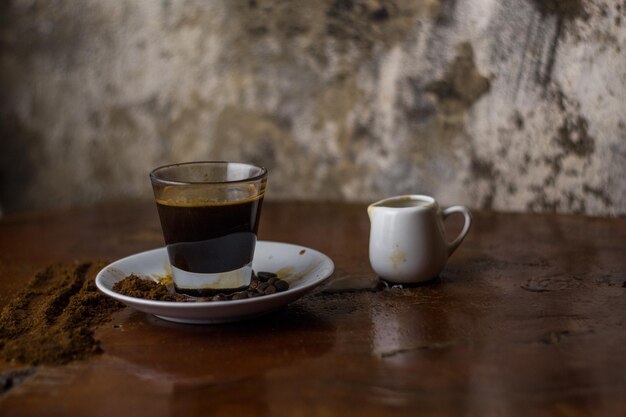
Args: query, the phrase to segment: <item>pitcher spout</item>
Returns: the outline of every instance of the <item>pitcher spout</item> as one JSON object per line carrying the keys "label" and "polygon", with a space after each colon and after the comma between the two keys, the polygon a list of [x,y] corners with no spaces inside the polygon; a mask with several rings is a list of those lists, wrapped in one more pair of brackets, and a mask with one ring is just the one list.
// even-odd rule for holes
{"label": "pitcher spout", "polygon": [[373,220],[373,219],[375,208],[375,203],[370,205],[369,205],[367,209],[367,213],[370,221],[370,224]]}

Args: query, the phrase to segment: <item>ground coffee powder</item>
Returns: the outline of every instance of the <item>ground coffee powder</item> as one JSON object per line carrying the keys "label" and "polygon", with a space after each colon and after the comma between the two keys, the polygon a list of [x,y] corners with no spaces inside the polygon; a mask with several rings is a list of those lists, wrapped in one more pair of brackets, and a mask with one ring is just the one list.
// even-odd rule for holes
{"label": "ground coffee powder", "polygon": [[114,291],[127,296],[151,300],[162,301],[186,301],[189,297],[182,295],[176,294],[165,285],[160,284],[148,279],[144,279],[134,274],[132,274],[114,284],[113,289]]}
{"label": "ground coffee powder", "polygon": [[98,341],[93,338],[93,331],[96,326],[109,320],[111,314],[124,306],[114,300],[98,292],[94,280],[96,273],[107,264],[103,262],[51,266],[36,274],[21,292],[5,307],[0,315],[0,356],[7,360],[36,365],[40,364],[57,365],[84,358],[101,351]]}
{"label": "ground coffee powder", "polygon": [[248,288],[242,291],[227,293],[219,293],[211,297],[194,297],[175,293],[174,287],[170,277],[167,277],[159,282],[156,282],[148,278],[142,278],[134,274],[128,276],[114,284],[113,290],[121,294],[137,298],[161,301],[189,302],[206,301],[220,301],[237,300],[262,296],[289,290],[289,283],[278,278],[277,274],[269,272],[260,272],[257,274],[253,272],[251,282]]}

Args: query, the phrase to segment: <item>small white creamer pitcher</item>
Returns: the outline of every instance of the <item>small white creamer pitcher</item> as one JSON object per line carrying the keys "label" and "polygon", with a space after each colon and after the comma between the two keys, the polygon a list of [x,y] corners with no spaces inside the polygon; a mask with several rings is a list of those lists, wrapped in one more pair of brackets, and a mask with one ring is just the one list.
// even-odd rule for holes
{"label": "small white creamer pitcher", "polygon": [[[372,204],[367,208],[371,224],[369,247],[369,255],[371,266],[380,277],[390,282],[402,284],[423,282],[434,278],[443,270],[448,258],[462,242],[469,230],[472,221],[470,212],[465,206],[452,206],[442,211],[434,198],[424,195],[407,195],[388,198]],[[461,213],[465,217],[463,228],[458,237],[450,243],[447,240],[443,222],[452,213]]]}

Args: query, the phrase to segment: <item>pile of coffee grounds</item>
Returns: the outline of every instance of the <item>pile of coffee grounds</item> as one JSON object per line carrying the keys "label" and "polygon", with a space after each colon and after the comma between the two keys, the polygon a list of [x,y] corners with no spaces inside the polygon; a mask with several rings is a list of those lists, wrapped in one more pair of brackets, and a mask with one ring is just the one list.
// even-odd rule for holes
{"label": "pile of coffee grounds", "polygon": [[174,293],[173,285],[168,285],[156,282],[150,279],[145,279],[133,274],[126,277],[113,286],[113,290],[121,294],[137,298],[161,301],[188,302],[207,301],[220,301],[237,300],[262,296],[285,291],[289,289],[289,283],[278,278],[277,274],[269,272],[259,272],[258,274],[254,273],[248,288],[242,291],[227,293],[219,293],[211,297],[193,297],[186,295]]}
{"label": "pile of coffee grounds", "polygon": [[36,365],[40,364],[57,365],[84,358],[102,351],[98,341],[93,338],[94,328],[108,320],[113,312],[124,306],[97,291],[94,278],[98,271],[107,265],[103,262],[68,265],[55,265],[37,273],[20,293],[5,307],[0,315],[0,356],[7,360]]}
{"label": "pile of coffee grounds", "polygon": [[164,301],[186,301],[188,297],[182,295],[176,294],[169,290],[167,286],[148,279],[144,279],[134,274],[132,274],[114,284],[113,291],[117,292],[123,295],[151,300]]}

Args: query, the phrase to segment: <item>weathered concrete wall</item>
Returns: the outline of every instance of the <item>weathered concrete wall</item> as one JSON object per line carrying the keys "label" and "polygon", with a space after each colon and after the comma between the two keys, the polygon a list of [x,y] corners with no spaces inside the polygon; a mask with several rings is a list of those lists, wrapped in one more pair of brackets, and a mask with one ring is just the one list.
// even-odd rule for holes
{"label": "weathered concrete wall", "polygon": [[259,0],[183,1],[16,0],[0,2],[0,140],[0,201],[5,211],[77,204],[108,198],[150,195],[148,169],[166,162],[208,159],[251,160],[271,168],[269,198],[342,199],[368,201],[400,193],[430,193],[444,204],[460,203],[498,210],[579,212],[597,215],[626,214],[626,2],[622,0],[346,0],[300,1]]}

